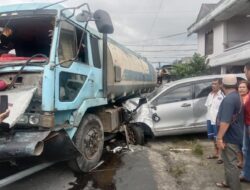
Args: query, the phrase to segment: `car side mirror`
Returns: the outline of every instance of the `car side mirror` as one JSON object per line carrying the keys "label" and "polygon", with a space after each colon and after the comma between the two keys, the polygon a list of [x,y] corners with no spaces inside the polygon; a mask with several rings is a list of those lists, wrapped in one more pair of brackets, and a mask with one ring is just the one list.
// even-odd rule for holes
{"label": "car side mirror", "polygon": [[142,98],[140,98],[138,105],[141,106],[141,105],[146,103],[147,101],[148,100],[144,97]]}
{"label": "car side mirror", "polygon": [[152,105],[150,108],[154,110],[158,110],[157,109],[156,105]]}

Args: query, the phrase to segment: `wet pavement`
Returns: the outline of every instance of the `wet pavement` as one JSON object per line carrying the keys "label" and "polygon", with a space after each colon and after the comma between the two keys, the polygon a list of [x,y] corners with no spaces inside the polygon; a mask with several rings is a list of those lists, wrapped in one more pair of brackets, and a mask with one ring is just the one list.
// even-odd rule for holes
{"label": "wet pavement", "polygon": [[157,185],[155,180],[154,180],[152,168],[148,159],[147,153],[144,149],[144,147],[133,147],[131,152],[127,150],[121,153],[105,153],[102,159],[104,163],[96,169],[91,172],[84,174],[80,174],[74,173],[67,167],[67,163],[63,162],[55,165],[47,169],[28,177],[6,187],[2,188],[2,190],[17,190],[21,189],[30,190],[60,190],[64,189],[71,190],[114,190],[118,189],[125,190],[129,189],[138,190],[144,189],[149,190],[155,189]]}
{"label": "wet pavement", "polygon": [[[84,174],[78,174],[74,173],[68,168],[67,163],[62,162],[3,188],[2,190],[64,190],[158,190],[219,190],[215,186],[215,182],[224,180],[224,172],[223,165],[216,164],[216,160],[207,160],[206,156],[212,153],[213,148],[213,144],[206,139],[206,135],[200,135],[182,136],[158,138],[154,140],[150,140],[145,147],[137,146],[132,146],[132,151],[124,151],[121,153],[105,153],[102,159],[105,162],[96,169],[91,172]],[[250,184],[242,184],[243,190],[250,190]],[[0,169],[0,173],[4,170]]]}

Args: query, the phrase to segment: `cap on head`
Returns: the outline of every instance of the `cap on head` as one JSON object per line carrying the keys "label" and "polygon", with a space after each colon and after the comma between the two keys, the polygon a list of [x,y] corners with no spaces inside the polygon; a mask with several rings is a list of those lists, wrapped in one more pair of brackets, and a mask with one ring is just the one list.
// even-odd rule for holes
{"label": "cap on head", "polygon": [[235,75],[234,74],[230,74],[225,76],[224,76],[222,80],[222,83],[225,85],[229,86],[233,86],[237,85],[237,79]]}

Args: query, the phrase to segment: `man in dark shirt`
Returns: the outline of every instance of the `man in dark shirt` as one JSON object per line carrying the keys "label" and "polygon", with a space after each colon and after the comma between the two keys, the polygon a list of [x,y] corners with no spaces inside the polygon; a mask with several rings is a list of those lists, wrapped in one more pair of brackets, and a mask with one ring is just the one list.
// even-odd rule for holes
{"label": "man in dark shirt", "polygon": [[13,32],[11,31],[13,30],[7,27],[6,26],[3,30],[2,34],[0,36],[0,54],[7,53],[12,49],[13,49],[13,44],[11,43],[10,36],[11,36]]}
{"label": "man in dark shirt", "polygon": [[226,96],[223,100],[220,106],[218,114],[217,119],[219,125],[219,129],[217,137],[217,144],[218,148],[222,150],[222,158],[224,162],[225,174],[225,182],[217,183],[215,184],[219,187],[230,187],[231,190],[240,190],[241,186],[239,176],[239,171],[237,167],[237,153],[239,150],[239,146],[242,145],[243,137],[243,107],[241,101],[240,96],[236,90],[237,82],[236,75],[231,74],[224,77],[222,81],[223,85],[223,88],[225,92]]}

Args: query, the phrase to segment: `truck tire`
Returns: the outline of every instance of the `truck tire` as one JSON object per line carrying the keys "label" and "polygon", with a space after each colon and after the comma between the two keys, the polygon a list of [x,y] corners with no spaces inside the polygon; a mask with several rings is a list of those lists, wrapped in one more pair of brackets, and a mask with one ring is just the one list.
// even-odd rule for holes
{"label": "truck tire", "polygon": [[87,114],[83,119],[73,139],[77,148],[82,154],[82,155],[69,162],[69,165],[72,170],[76,172],[87,172],[97,165],[102,155],[103,148],[104,142],[104,136],[103,127],[102,123],[98,117],[92,114]]}
{"label": "truck tire", "polygon": [[145,143],[145,139],[143,138],[145,138],[143,129],[139,126],[135,125],[128,125],[127,130],[128,128],[128,134],[130,143],[136,145],[144,145]]}

